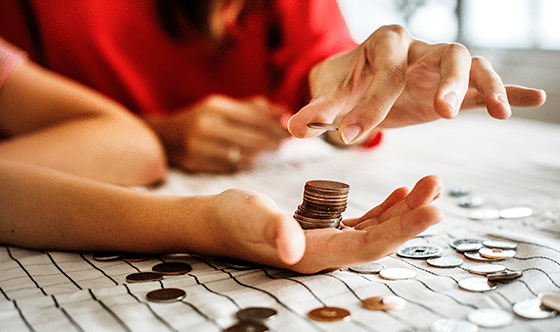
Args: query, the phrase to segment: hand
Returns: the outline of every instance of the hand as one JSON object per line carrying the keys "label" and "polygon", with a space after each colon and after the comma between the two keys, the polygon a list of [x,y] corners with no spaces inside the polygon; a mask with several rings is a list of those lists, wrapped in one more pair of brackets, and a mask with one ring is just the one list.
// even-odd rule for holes
{"label": "hand", "polygon": [[456,43],[430,45],[412,38],[404,28],[397,26],[386,26],[376,31],[362,44],[350,52],[332,57],[315,66],[310,75],[311,102],[290,119],[289,130],[295,136],[301,138],[317,136],[322,132],[306,127],[309,122],[339,123],[338,136],[346,145],[358,141],[371,131],[423,123],[442,118],[450,119],[456,116],[460,110],[485,106],[492,117],[499,119],[508,118],[511,114],[511,106],[538,106],[544,103],[546,97],[544,91],[516,86],[504,86],[500,78],[486,59],[472,56],[464,46]]}
{"label": "hand", "polygon": [[219,95],[212,95],[194,105],[171,116],[148,118],[148,122],[161,137],[167,149],[170,162],[188,171],[221,173],[232,172],[249,168],[253,165],[255,158],[259,153],[277,150],[284,139],[290,136],[287,130],[281,123],[281,118],[285,112],[282,108],[272,104],[262,97],[257,97],[247,100],[238,100]]}
{"label": "hand", "polygon": [[342,230],[334,229],[316,229],[303,231],[292,215],[280,210],[269,198],[263,195],[239,190],[229,190],[214,197],[213,205],[228,208],[216,210],[213,219],[219,224],[215,227],[220,231],[212,235],[222,241],[217,245],[215,254],[233,257],[288,269],[307,274],[357,265],[376,260],[393,253],[404,243],[441,219],[443,215],[440,209],[430,205],[440,194],[442,190],[441,179],[435,176],[428,176],[421,179],[412,190],[405,188],[396,189],[383,203],[368,212],[360,218],[343,220],[345,226]]}

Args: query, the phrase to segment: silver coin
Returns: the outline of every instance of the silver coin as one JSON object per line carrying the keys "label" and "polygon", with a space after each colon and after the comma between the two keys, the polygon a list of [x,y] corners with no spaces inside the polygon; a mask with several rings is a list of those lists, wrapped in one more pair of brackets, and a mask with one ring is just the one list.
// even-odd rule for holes
{"label": "silver coin", "polygon": [[160,273],[167,275],[179,275],[187,273],[191,271],[192,269],[191,265],[187,263],[181,262],[167,262],[163,263],[157,264],[156,265],[152,267],[152,271]]}
{"label": "silver coin", "polygon": [[443,251],[441,248],[433,246],[411,246],[407,247],[401,248],[397,251],[397,255],[401,257],[419,259],[424,259],[436,257],[439,257]]}
{"label": "silver coin", "polygon": [[277,309],[266,307],[250,307],[239,310],[236,314],[237,319],[241,321],[263,321],[270,320],[276,317],[277,313]]}
{"label": "silver coin", "polygon": [[489,220],[500,219],[500,210],[494,209],[481,209],[483,210],[472,211],[472,212],[468,214],[468,218],[474,220]]}
{"label": "silver coin", "polygon": [[477,264],[479,265],[474,265],[469,267],[468,270],[470,273],[482,275],[486,275],[488,274],[501,272],[505,270],[506,268],[505,266],[497,264]]}
{"label": "silver coin", "polygon": [[159,289],[149,292],[146,296],[147,300],[153,302],[157,302],[164,303],[180,301],[186,296],[186,292],[184,290],[176,288],[163,288]]}
{"label": "silver coin", "polygon": [[471,194],[471,190],[467,187],[463,186],[456,186],[458,187],[454,187],[448,190],[448,194],[453,197],[460,197],[467,196]]}
{"label": "silver coin", "polygon": [[379,274],[383,279],[392,280],[400,280],[411,279],[416,277],[416,272],[412,270],[403,268],[385,268],[380,271]]}
{"label": "silver coin", "polygon": [[97,261],[113,261],[121,259],[123,257],[123,253],[117,252],[99,252],[94,254],[93,255],[93,259]]}
{"label": "silver coin", "polygon": [[126,281],[130,283],[138,283],[145,282],[158,281],[163,279],[163,274],[154,272],[139,272],[141,273],[136,273],[130,274],[126,276]]}
{"label": "silver coin", "polygon": [[514,207],[512,208],[502,209],[500,212],[500,217],[506,219],[514,219],[528,217],[532,215],[533,211],[531,208],[527,207]]}
{"label": "silver coin", "polygon": [[461,252],[461,253],[465,252],[476,251],[483,247],[484,246],[480,243],[462,243],[458,245],[457,245],[455,249],[457,252]]}
{"label": "silver coin", "polygon": [[514,257],[516,252],[513,250],[507,250],[492,248],[482,248],[479,250],[479,254],[484,257],[492,259],[505,259]]}
{"label": "silver coin", "polygon": [[468,321],[457,320],[449,318],[444,318],[446,319],[441,319],[436,321],[431,324],[430,328],[431,332],[478,332],[478,326]]}
{"label": "silver coin", "polygon": [[463,244],[482,244],[483,241],[487,239],[479,238],[454,238],[450,240],[449,245],[454,249],[458,248],[456,247]]}
{"label": "silver coin", "polygon": [[456,267],[462,265],[463,261],[463,259],[453,256],[440,256],[442,257],[432,258],[428,259],[427,262],[430,265],[436,267],[445,268],[449,268]]}
{"label": "silver coin", "polygon": [[513,242],[499,241],[489,240],[485,240],[482,244],[487,247],[490,248],[500,249],[505,250],[514,250],[517,248],[517,244]]}
{"label": "silver coin", "polygon": [[464,252],[463,255],[469,259],[481,262],[491,262],[503,260],[504,259],[498,258],[489,258],[481,256],[479,252],[472,252],[468,251],[470,252]]}
{"label": "silver coin", "polygon": [[349,267],[349,271],[365,274],[376,274],[380,272],[384,267],[382,264],[375,262],[370,262],[362,265]]}
{"label": "silver coin", "polygon": [[471,322],[481,327],[490,328],[503,327],[512,324],[513,320],[513,315],[501,309],[488,308],[486,309],[480,309],[472,311],[467,315],[467,319]]}
{"label": "silver coin", "polygon": [[484,202],[484,199],[480,197],[476,196],[465,196],[467,197],[462,197],[459,202],[459,206],[466,208],[473,208],[482,206]]}
{"label": "silver coin", "polygon": [[496,288],[497,287],[495,283],[491,282],[490,282],[485,278],[467,278],[467,279],[460,280],[458,285],[462,289],[473,292],[484,292],[492,290]]}
{"label": "silver coin", "polygon": [[506,282],[520,277],[524,274],[520,271],[505,270],[505,271],[489,274],[485,277],[487,277],[489,281],[502,282]]}
{"label": "silver coin", "polygon": [[540,293],[538,296],[541,301],[542,305],[550,309],[552,309],[560,312],[560,294],[546,293]]}
{"label": "silver coin", "polygon": [[330,123],[310,123],[309,122],[308,127],[312,129],[329,130],[338,130],[338,125]]}
{"label": "silver coin", "polygon": [[270,329],[269,328],[261,323],[257,322],[240,322],[231,326],[224,330],[224,332],[262,332],[267,331]]}
{"label": "silver coin", "polygon": [[541,299],[537,298],[529,298],[523,299],[516,301],[513,307],[513,311],[518,315],[525,318],[530,319],[541,319],[550,318],[556,316],[557,312],[553,310],[547,308],[541,305]]}

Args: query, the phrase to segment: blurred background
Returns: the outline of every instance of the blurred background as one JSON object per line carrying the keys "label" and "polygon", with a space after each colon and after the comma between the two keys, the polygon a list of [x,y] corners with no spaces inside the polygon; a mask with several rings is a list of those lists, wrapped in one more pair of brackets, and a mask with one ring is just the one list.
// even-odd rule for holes
{"label": "blurred background", "polygon": [[473,55],[480,55],[490,60],[505,84],[516,84],[539,88],[547,91],[547,102],[539,108],[513,109],[514,115],[536,120],[554,122],[560,124],[560,38],[560,0],[338,0],[342,11],[346,18],[355,39],[360,43],[380,26],[394,24],[405,26],[414,37],[431,43],[457,41],[467,46]]}

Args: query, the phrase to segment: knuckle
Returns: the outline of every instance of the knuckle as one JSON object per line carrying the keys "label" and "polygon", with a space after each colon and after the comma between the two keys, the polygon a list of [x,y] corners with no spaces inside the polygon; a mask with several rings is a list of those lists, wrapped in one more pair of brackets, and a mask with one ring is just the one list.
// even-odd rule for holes
{"label": "knuckle", "polygon": [[454,42],[456,43],[451,43],[447,44],[447,47],[448,51],[460,53],[463,53],[470,54],[469,49],[468,51],[467,47],[462,44],[458,43]]}
{"label": "knuckle", "polygon": [[377,31],[379,35],[388,35],[397,37],[401,38],[410,36],[407,30],[407,29],[402,26],[398,25],[388,25],[380,27]]}

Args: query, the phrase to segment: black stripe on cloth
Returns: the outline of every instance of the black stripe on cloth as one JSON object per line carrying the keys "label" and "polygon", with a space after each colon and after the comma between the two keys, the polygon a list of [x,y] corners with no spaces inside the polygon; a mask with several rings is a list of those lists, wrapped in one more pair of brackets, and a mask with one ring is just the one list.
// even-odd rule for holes
{"label": "black stripe on cloth", "polygon": [[232,302],[237,308],[241,308],[241,307],[234,299],[227,295],[213,290],[209,288],[206,284],[200,282],[196,276],[194,274],[188,273],[189,276],[193,277],[197,285],[199,285],[203,287],[208,291],[212,293],[225,298]]}
{"label": "black stripe on cloth", "polygon": [[222,327],[218,324],[216,320],[208,316],[201,311],[194,305],[184,300],[179,301],[191,308],[201,316],[207,321],[211,321],[210,322],[221,330],[222,330]]}
{"label": "black stripe on cloth", "polygon": [[560,266],[560,262],[557,261],[548,257],[544,256],[533,256],[529,257],[513,257],[513,259],[524,261],[524,260],[541,259],[548,260]]}
{"label": "black stripe on cloth", "polygon": [[536,271],[542,272],[551,282],[556,288],[560,288],[560,285],[557,284],[547,272],[541,269],[537,268],[529,268],[522,270],[524,272],[533,270]]}
{"label": "black stripe on cloth", "polygon": [[46,296],[47,294],[45,291],[37,282],[32,276],[25,268],[22,263],[13,256],[11,252],[10,247],[6,247],[9,257],[17,263],[20,267],[27,275],[31,281],[35,284],[36,288],[39,288],[44,295]]}
{"label": "black stripe on cloth", "polygon": [[43,251],[40,253],[46,254],[49,258],[50,260],[57,269],[70,281],[80,290],[82,290],[82,287],[76,282],[57,264],[52,256],[49,252],[43,252]]}
{"label": "black stripe on cloth", "polygon": [[0,293],[2,293],[2,294],[5,298],[5,299],[9,301],[11,300],[9,296],[5,293],[3,289],[0,287]]}
{"label": "black stripe on cloth", "polygon": [[23,313],[17,304],[17,301],[12,301],[12,302],[22,320],[29,330],[33,332],[36,331],[25,317]]}
{"label": "black stripe on cloth", "polygon": [[[305,283],[293,278],[289,277],[283,277],[280,279],[285,280],[289,280],[293,282],[297,283],[305,288],[317,301],[321,303],[322,306],[327,306],[327,304],[314,293]],[[278,279],[270,275],[266,269],[262,269],[265,275],[271,279],[276,280]]]}
{"label": "black stripe on cloth", "polygon": [[100,304],[102,308],[112,316],[119,324],[124,330],[132,332],[132,331],[118,315],[94,295],[92,289],[88,289],[89,293],[93,300]]}
{"label": "black stripe on cloth", "polygon": [[110,280],[116,285],[118,285],[118,282],[115,280],[104,271],[91,262],[83,253],[80,253],[81,258],[96,270],[103,274],[106,277]]}
{"label": "black stripe on cloth", "polygon": [[51,295],[51,299],[52,298],[56,308],[58,308],[65,316],[76,329],[76,330],[81,331],[85,331],[68,313],[64,308],[60,306],[54,295]]}
{"label": "black stripe on cloth", "polygon": [[171,325],[167,321],[157,314],[149,304],[149,303],[140,300],[137,296],[133,294],[127,284],[123,284],[126,289],[129,295],[133,297],[135,299],[140,303],[145,305],[148,309],[154,316],[155,318],[163,324],[171,331],[180,332]]}
{"label": "black stripe on cloth", "polygon": [[530,285],[529,285],[523,280],[517,280],[521,283],[524,284],[529,292],[535,296],[538,296],[538,294],[531,289]]}

